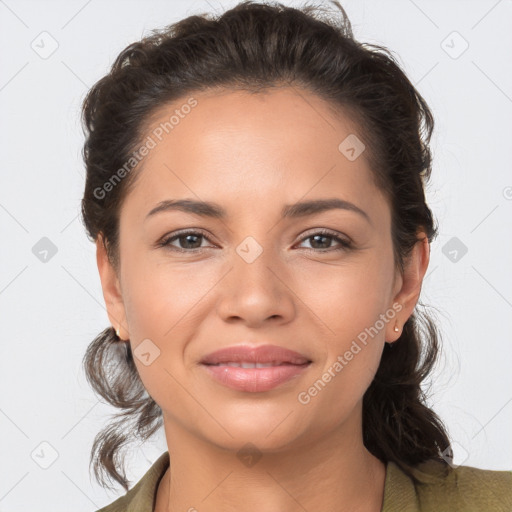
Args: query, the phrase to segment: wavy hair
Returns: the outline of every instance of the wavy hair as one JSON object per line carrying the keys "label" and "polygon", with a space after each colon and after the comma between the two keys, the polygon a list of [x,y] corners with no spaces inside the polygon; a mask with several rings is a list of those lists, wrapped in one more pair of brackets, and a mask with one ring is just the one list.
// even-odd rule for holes
{"label": "wavy hair", "polygon": [[[196,92],[210,90],[243,90],[255,93],[283,86],[302,88],[325,100],[334,111],[346,113],[358,126],[375,182],[388,198],[392,219],[391,235],[396,268],[403,271],[404,263],[418,239],[418,232],[422,228],[431,243],[437,233],[432,214],[425,200],[424,187],[431,174],[431,154],[429,146],[434,124],[428,105],[406,76],[392,53],[384,46],[359,42],[354,38],[350,21],[338,1],[330,0],[330,8],[308,5],[293,9],[276,2],[260,3],[245,1],[217,16],[210,14],[194,15],[158,30],[128,46],[119,54],[108,73],[88,91],[82,107],[82,119],[85,135],[83,154],[86,170],[85,189],[81,205],[82,219],[91,242],[100,236],[114,269],[119,270],[119,214],[123,200],[138,175],[136,166],[106,192],[105,183],[111,181],[140,145],[153,115],[166,104]],[[413,477],[411,468],[433,458],[445,464],[450,450],[449,438],[441,421],[427,405],[422,384],[431,371],[440,350],[439,333],[431,317],[416,310],[405,323],[400,337],[394,344],[385,344],[379,368],[363,399],[363,439],[368,450],[383,462],[392,461]],[[91,453],[91,463],[97,480],[107,488],[114,481],[129,489],[123,459],[128,443],[137,438],[144,441],[162,425],[162,411],[145,390],[135,367],[129,343],[120,341],[110,326],[100,333],[88,347],[83,361],[87,379],[99,396],[119,410],[114,420],[96,436]]]}

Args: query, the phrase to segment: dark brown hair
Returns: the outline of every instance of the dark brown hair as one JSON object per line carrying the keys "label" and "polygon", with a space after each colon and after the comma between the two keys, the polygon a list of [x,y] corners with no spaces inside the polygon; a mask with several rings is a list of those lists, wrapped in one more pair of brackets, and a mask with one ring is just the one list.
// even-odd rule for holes
{"label": "dark brown hair", "polygon": [[[131,172],[119,173],[143,139],[152,116],[167,103],[207,90],[243,90],[258,93],[277,87],[290,87],[309,91],[326,100],[334,112],[344,112],[355,122],[376,182],[388,198],[392,216],[392,237],[396,266],[401,272],[422,228],[431,242],[437,234],[432,214],[425,201],[424,186],[431,173],[431,153],[429,147],[434,122],[427,104],[405,75],[390,51],[382,46],[355,41],[348,16],[338,2],[330,1],[331,10],[308,4],[299,9],[276,3],[257,3],[245,1],[217,17],[208,14],[191,16],[159,30],[125,48],[113,63],[111,70],[92,87],[84,101],[82,114],[86,138],[83,153],[87,174],[82,206],[82,217],[89,237],[94,242],[100,234],[114,268],[119,269],[119,211],[124,198],[134,184],[138,169],[136,164]],[[422,384],[434,365],[439,351],[439,334],[430,316],[416,309],[405,324],[400,338],[393,344],[386,344],[378,370],[363,399],[363,432],[365,447],[383,462],[393,461],[411,476],[411,467],[434,458],[446,465],[444,451],[450,451],[449,439],[441,421],[426,404]],[[87,378],[97,393],[120,411],[113,422],[97,435],[91,452],[91,463],[98,481],[107,487],[113,479],[128,489],[123,462],[124,446],[135,438],[145,440],[162,425],[161,409],[145,391],[136,369],[129,344],[118,339],[110,326],[99,334],[88,347],[84,362]]]}

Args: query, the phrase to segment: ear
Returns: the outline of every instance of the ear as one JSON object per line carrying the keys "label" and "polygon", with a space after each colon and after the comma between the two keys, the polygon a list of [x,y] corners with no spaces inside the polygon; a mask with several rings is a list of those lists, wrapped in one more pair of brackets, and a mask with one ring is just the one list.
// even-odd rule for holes
{"label": "ear", "polygon": [[[401,309],[397,313],[394,320],[389,322],[386,329],[386,341],[391,344],[398,339],[402,332],[403,326],[407,320],[412,314],[419,298],[422,284],[424,276],[428,267],[430,256],[430,245],[425,232],[421,231],[417,234],[419,239],[416,243],[407,259],[404,263],[404,269],[403,273],[398,275],[395,286],[393,304],[401,304]],[[398,328],[398,332],[394,332],[395,324]]]}
{"label": "ear", "polygon": [[119,280],[115,270],[108,258],[107,253],[101,232],[96,239],[96,259],[101,282],[102,289],[109,319],[114,329],[119,329],[119,338],[122,340],[128,340],[129,336],[126,319],[126,314]]}

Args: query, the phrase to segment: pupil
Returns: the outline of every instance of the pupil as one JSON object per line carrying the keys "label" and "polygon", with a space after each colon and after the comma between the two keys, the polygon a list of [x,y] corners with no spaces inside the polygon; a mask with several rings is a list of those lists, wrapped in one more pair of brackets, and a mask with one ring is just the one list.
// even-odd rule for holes
{"label": "pupil", "polygon": [[[315,242],[316,243],[318,239],[327,239],[331,238],[329,236],[321,235],[314,235],[313,237],[313,241],[312,246],[315,247]],[[328,246],[329,244],[324,242],[324,244],[320,243],[321,246],[323,245],[323,247],[316,247],[317,248],[328,248]]]}
{"label": "pupil", "polygon": [[[192,245],[194,244],[193,240],[192,241],[190,240],[195,238],[196,239],[196,243],[200,238],[201,237],[196,235],[190,234],[186,235],[181,237],[182,241],[184,239],[186,240],[185,245],[189,244],[187,243],[192,243]],[[186,247],[189,248],[198,248],[196,247]],[[200,247],[200,242],[199,245],[198,247]]]}

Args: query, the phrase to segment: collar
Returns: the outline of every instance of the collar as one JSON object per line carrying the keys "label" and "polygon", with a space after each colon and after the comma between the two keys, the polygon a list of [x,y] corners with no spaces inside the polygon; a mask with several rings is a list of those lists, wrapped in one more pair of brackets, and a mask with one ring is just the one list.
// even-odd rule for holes
{"label": "collar", "polygon": [[[420,512],[420,507],[414,483],[393,461],[386,464],[386,472],[382,512]],[[169,453],[165,452],[157,459],[137,484],[126,494],[125,498],[128,505],[125,512],[153,512],[158,485],[165,472],[169,466]]]}

